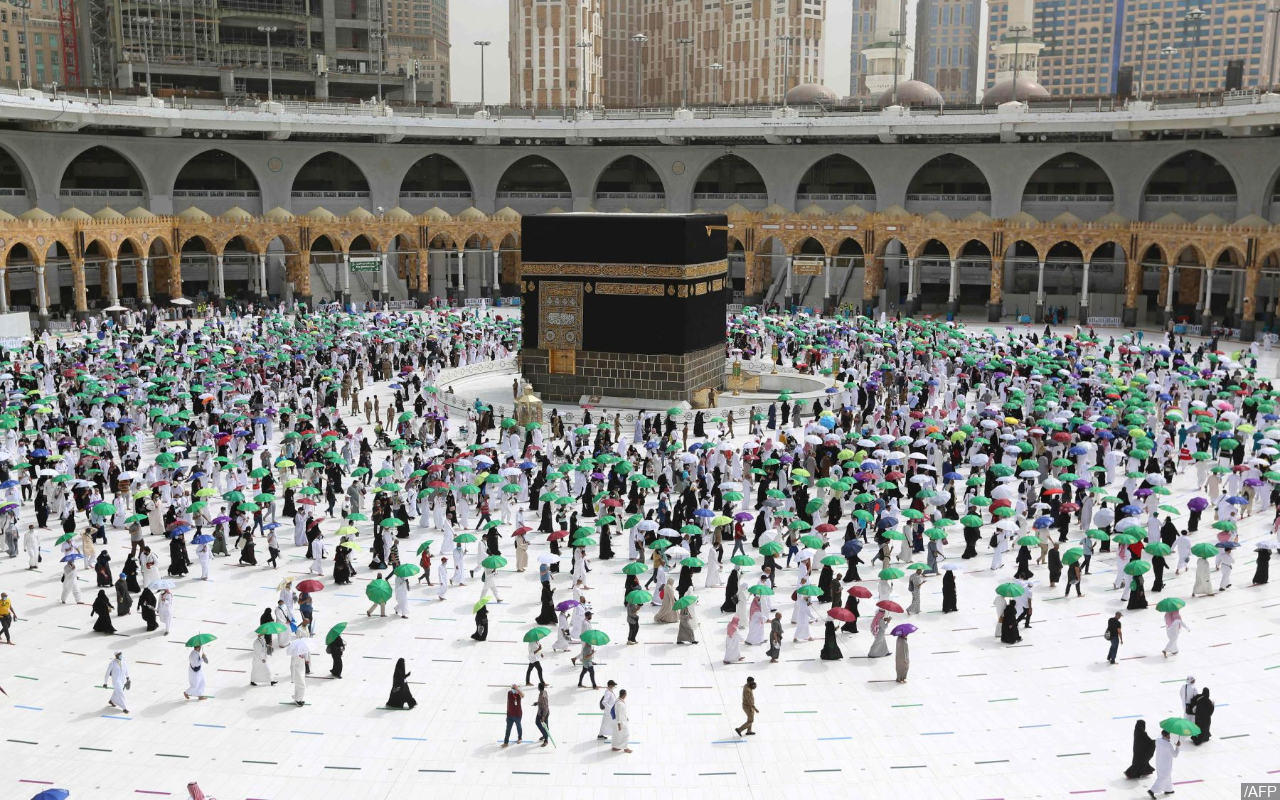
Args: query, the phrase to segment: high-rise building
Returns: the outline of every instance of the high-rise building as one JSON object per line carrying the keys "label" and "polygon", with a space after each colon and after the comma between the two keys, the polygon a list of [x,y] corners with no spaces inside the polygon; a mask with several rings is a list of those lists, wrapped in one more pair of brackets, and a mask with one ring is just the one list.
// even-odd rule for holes
{"label": "high-rise building", "polygon": [[511,0],[509,49],[510,67],[510,101],[512,105],[524,107],[589,107],[601,101],[603,48],[600,0]]}
{"label": "high-rise building", "polygon": [[[112,84],[118,87],[142,86],[149,75],[153,92],[214,92],[265,96],[269,78],[276,96],[371,98],[379,93],[391,98],[432,104],[448,98],[447,0],[166,0],[162,3],[139,3],[132,0],[97,0],[106,18],[90,20],[90,33],[100,28],[107,32]],[[410,64],[413,42],[429,42],[422,59],[431,67]],[[88,60],[96,64],[101,57],[95,44]]]}
{"label": "high-rise building", "polygon": [[[64,86],[59,24],[51,16],[37,11],[24,19],[24,10],[7,5],[0,6],[0,73],[5,81],[22,81],[25,87],[28,80],[36,88],[44,88],[55,82]],[[24,72],[24,62],[28,58],[30,62],[30,73]]]}
{"label": "high-rise building", "polygon": [[867,61],[863,51],[870,47],[875,40],[876,14],[876,0],[852,0],[850,87],[849,94],[854,97],[865,97],[869,95],[866,83]]}
{"label": "high-rise building", "polygon": [[[780,102],[788,88],[803,83],[821,83],[823,73],[822,42],[826,0],[599,0],[603,49],[603,103],[611,108],[635,105],[662,106]],[[512,15],[513,38],[526,35]],[[529,0],[512,0],[513,10]]]}
{"label": "high-rise building", "polygon": [[[1053,95],[1109,95],[1117,91],[1121,70],[1133,69],[1135,94],[1140,83],[1145,94],[1223,90],[1227,85],[1229,63],[1240,61],[1242,87],[1247,88],[1263,85],[1277,58],[1273,33],[1277,15],[1267,13],[1268,3],[1261,0],[1129,0],[1036,0],[1032,18],[1035,35],[1044,45],[1037,62],[1039,82]],[[991,31],[1005,30],[1010,0],[989,0]],[[993,83],[997,73],[995,55],[987,60],[987,84]],[[1204,13],[1198,20],[1193,12],[1198,9]]]}
{"label": "high-rise building", "polygon": [[[448,0],[382,0],[385,14],[383,29],[386,45],[383,63],[384,71],[398,75],[415,75],[421,86],[426,86],[431,102],[448,102],[450,81],[449,64],[450,49]],[[418,102],[429,102],[420,93]]]}
{"label": "high-rise building", "polygon": [[948,103],[973,103],[978,93],[978,77],[983,60],[979,51],[979,43],[983,6],[981,0],[920,0],[916,6],[915,39],[915,77],[935,87]]}

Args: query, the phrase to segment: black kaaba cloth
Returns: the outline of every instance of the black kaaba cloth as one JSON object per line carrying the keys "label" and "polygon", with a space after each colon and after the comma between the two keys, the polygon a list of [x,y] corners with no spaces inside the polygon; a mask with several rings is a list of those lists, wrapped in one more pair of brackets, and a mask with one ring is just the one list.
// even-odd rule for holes
{"label": "black kaaba cloth", "polygon": [[[522,220],[523,347],[645,354],[685,354],[725,343],[725,312],[731,289],[727,273],[726,216],[717,214],[631,214],[575,213],[524,216]],[[539,300],[545,282],[553,282],[554,290],[566,291],[565,283],[582,283],[579,330],[543,325],[541,315],[555,308]]]}

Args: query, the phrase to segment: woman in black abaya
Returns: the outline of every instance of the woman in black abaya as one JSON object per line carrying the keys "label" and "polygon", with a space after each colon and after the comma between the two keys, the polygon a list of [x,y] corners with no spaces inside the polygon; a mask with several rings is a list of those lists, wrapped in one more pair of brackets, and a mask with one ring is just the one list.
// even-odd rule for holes
{"label": "woman in black abaya", "polygon": [[405,659],[399,658],[394,668],[393,683],[386,706],[390,708],[404,709],[406,706],[411,709],[416,706],[416,702],[408,686],[407,679],[410,674],[406,670]]}
{"label": "woman in black abaya", "polygon": [[943,601],[942,606],[942,610],[945,614],[958,611],[956,592],[954,570],[946,570],[943,575],[942,588]]}
{"label": "woman in black abaya", "polygon": [[738,600],[739,574],[741,570],[736,567],[731,570],[726,583],[725,592],[725,598],[720,608],[723,613],[731,613],[737,608]]}
{"label": "woman in black abaya", "polygon": [[836,638],[836,629],[833,621],[828,620],[825,625],[824,645],[819,656],[823,660],[839,660],[843,658],[842,652],[838,646]]}
{"label": "woman in black abaya", "polygon": [[1002,614],[1001,621],[1001,641],[1006,644],[1014,644],[1020,642],[1022,637],[1019,632],[1017,618],[1018,614],[1014,600],[1009,600]]}
{"label": "woman in black abaya", "polygon": [[100,589],[91,607],[91,615],[97,618],[92,628],[96,632],[111,634],[116,632],[111,620],[111,612],[113,608],[104,590]]}
{"label": "woman in black abaya", "polygon": [[147,631],[155,631],[158,627],[156,610],[157,606],[156,597],[150,588],[146,588],[141,593],[138,600],[138,606],[140,614],[145,622]]}
{"label": "woman in black abaya", "polygon": [[1127,778],[1136,779],[1152,774],[1154,770],[1150,763],[1155,751],[1155,740],[1147,734],[1145,720],[1137,720],[1134,728],[1131,765],[1123,772]]}

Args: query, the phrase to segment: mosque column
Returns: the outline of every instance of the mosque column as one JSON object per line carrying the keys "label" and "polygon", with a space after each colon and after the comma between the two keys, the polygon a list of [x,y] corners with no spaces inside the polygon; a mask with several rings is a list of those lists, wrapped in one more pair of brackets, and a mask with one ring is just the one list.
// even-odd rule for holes
{"label": "mosque column", "polygon": [[1214,271],[1211,266],[1204,271],[1204,294],[1201,304],[1201,334],[1204,336],[1210,336],[1212,332],[1213,318],[1211,306],[1212,302]]}
{"label": "mosque column", "polygon": [[988,308],[988,322],[999,322],[1003,314],[1003,257],[992,257],[990,265],[990,286]]}
{"label": "mosque column", "polygon": [[878,295],[883,283],[883,261],[881,257],[867,255],[864,259],[863,312],[867,316],[872,316],[878,304]]}
{"label": "mosque column", "polygon": [[1244,313],[1244,300],[1246,296],[1247,289],[1246,284],[1248,280],[1248,266],[1243,270],[1237,271],[1236,278],[1238,282],[1238,290],[1235,296],[1235,319],[1238,325]]}
{"label": "mosque column", "polygon": [[835,299],[832,293],[832,287],[831,274],[834,267],[834,258],[827,255],[824,259],[823,274],[824,288],[822,313],[826,315],[833,314],[835,309]]}
{"label": "mosque column", "polygon": [[911,314],[916,313],[917,305],[917,297],[916,284],[917,272],[916,259],[909,256],[907,260],[908,270],[908,282],[906,302],[906,313]]}
{"label": "mosque column", "polygon": [[949,263],[949,281],[948,304],[948,313],[954,317],[959,311],[959,275],[958,260],[953,258]]}
{"label": "mosque column", "polygon": [[1088,319],[1089,278],[1091,262],[1087,260],[1082,263],[1082,279],[1079,306],[1079,321],[1081,325],[1088,325]]}
{"label": "mosque column", "polygon": [[388,280],[389,254],[387,250],[383,249],[380,254],[379,279],[375,297],[379,302],[384,302],[388,297]]}
{"label": "mosque column", "polygon": [[1166,278],[1167,284],[1164,311],[1165,318],[1162,323],[1166,325],[1173,319],[1174,311],[1175,288],[1177,284],[1177,267],[1174,265],[1169,265],[1166,269]]}
{"label": "mosque column", "polygon": [[759,287],[761,282],[757,273],[755,254],[746,250],[743,254],[744,270],[744,304],[758,304],[761,298],[759,297],[760,291]]}
{"label": "mosque column", "polygon": [[1244,282],[1241,300],[1240,329],[1239,337],[1241,341],[1253,341],[1256,337],[1256,299],[1261,270],[1258,265],[1251,265],[1246,268],[1243,277]]}
{"label": "mosque column", "polygon": [[1238,309],[1239,287],[1239,281],[1240,275],[1234,270],[1228,270],[1228,277],[1229,281],[1228,292],[1228,299],[1224,317],[1224,324],[1228,327],[1234,327],[1238,318],[1237,313]]}
{"label": "mosque column", "polygon": [[426,305],[430,302],[429,271],[429,250],[418,249],[416,255],[415,267],[417,278],[414,298],[419,305]]}
{"label": "mosque column", "polygon": [[344,250],[340,264],[340,269],[341,273],[338,281],[341,305],[345,308],[351,303],[350,278],[350,253]]}
{"label": "mosque column", "polygon": [[1037,285],[1035,299],[1035,309],[1034,320],[1036,324],[1042,324],[1045,320],[1045,295],[1044,286],[1045,264],[1045,260],[1038,260]]}
{"label": "mosque column", "polygon": [[1264,317],[1265,327],[1269,329],[1271,328],[1275,320],[1277,308],[1277,282],[1280,278],[1273,274],[1268,282],[1269,287],[1268,291],[1269,301],[1265,306],[1265,313]]}
{"label": "mosque column", "polygon": [[467,295],[465,276],[465,249],[459,248],[457,252],[458,259],[457,274],[458,278],[457,297],[457,305],[463,305]]}
{"label": "mosque column", "polygon": [[307,250],[302,250],[296,255],[293,271],[293,279],[289,283],[292,287],[292,297],[291,301],[293,305],[302,304],[309,310],[312,306],[311,267],[311,253]]}
{"label": "mosque column", "polygon": [[224,265],[224,255],[220,253],[214,257],[215,275],[212,290],[213,294],[220,300],[225,298]]}
{"label": "mosque column", "polygon": [[47,288],[45,280],[45,265],[42,263],[35,265],[37,296],[37,300],[38,322],[40,330],[47,330],[49,318]]}
{"label": "mosque column", "polygon": [[149,290],[149,257],[144,256],[139,259],[139,281],[138,285],[139,301],[142,307],[150,307],[152,303]]}
{"label": "mosque column", "polygon": [[269,288],[267,280],[267,253],[258,254],[256,261],[257,277],[257,292],[259,297],[264,300],[269,296]]}
{"label": "mosque column", "polygon": [[9,313],[9,298],[7,288],[7,269],[0,269],[0,313]]}
{"label": "mosque column", "polygon": [[1140,262],[1134,258],[1129,258],[1126,263],[1124,294],[1124,304],[1122,312],[1122,325],[1126,327],[1135,327],[1137,323],[1137,305],[1142,283],[1142,273]]}
{"label": "mosque column", "polygon": [[71,266],[73,278],[73,299],[74,311],[77,318],[84,318],[87,314],[87,285],[83,259],[72,257]]}

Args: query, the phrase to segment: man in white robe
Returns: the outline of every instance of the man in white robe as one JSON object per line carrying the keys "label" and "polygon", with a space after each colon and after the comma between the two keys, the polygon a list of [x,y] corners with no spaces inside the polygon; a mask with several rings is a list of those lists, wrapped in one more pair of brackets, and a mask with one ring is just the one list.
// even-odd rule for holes
{"label": "man in white robe", "polygon": [[1169,732],[1163,731],[1161,737],[1156,740],[1155,759],[1155,768],[1156,776],[1154,782],[1148,790],[1148,795],[1153,798],[1157,797],[1157,792],[1164,794],[1170,794],[1174,793],[1172,775],[1174,758],[1180,753],[1180,742],[1174,743]]}
{"label": "man in white robe", "polygon": [[298,654],[290,654],[290,670],[293,687],[293,700],[296,705],[305,706],[306,678],[306,673],[309,657],[299,649]]}
{"label": "man in white robe", "polygon": [[604,693],[599,702],[599,707],[603,711],[597,739],[605,740],[611,738],[614,734],[616,727],[612,712],[618,697],[615,692],[616,682],[610,680]]}
{"label": "man in white robe", "polygon": [[624,689],[619,691],[618,696],[609,713],[613,721],[614,727],[612,738],[612,751],[632,752],[628,745],[630,732],[626,699],[628,692]]}
{"label": "man in white robe", "polygon": [[117,651],[108,665],[104,678],[104,687],[109,685],[112,690],[112,694],[108,704],[117,708],[124,713],[129,713],[125,692],[131,684],[127,665],[124,660],[122,652]]}

